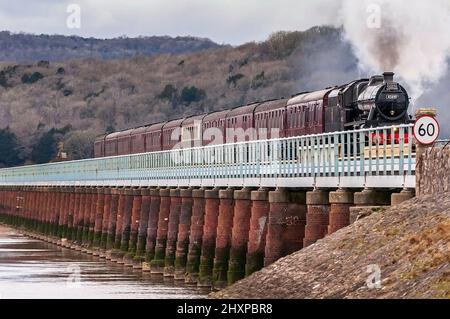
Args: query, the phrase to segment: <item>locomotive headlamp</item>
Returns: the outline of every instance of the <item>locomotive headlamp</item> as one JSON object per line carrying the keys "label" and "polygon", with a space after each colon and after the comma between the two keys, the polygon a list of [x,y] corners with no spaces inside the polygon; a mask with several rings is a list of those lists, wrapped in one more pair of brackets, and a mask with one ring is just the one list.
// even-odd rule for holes
{"label": "locomotive headlamp", "polygon": [[395,111],[393,110],[391,110],[390,113],[391,116],[394,116],[395,115]]}

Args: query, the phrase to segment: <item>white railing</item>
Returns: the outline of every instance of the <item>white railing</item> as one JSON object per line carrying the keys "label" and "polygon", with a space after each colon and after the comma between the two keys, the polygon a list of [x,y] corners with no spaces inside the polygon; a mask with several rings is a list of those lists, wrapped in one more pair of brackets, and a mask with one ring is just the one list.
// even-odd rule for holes
{"label": "white railing", "polygon": [[360,178],[355,183],[366,183],[369,176],[397,177],[398,182],[380,187],[401,186],[405,183],[405,177],[413,177],[415,168],[415,147],[412,140],[412,125],[400,125],[396,126],[268,140],[264,140],[146,153],[37,165],[0,169],[0,185],[144,185],[153,186],[162,185],[221,186],[238,185],[261,186],[278,186],[280,181],[289,181],[289,186],[315,185],[318,178],[325,182],[327,178],[340,181],[349,178],[363,177],[364,181]]}
{"label": "white railing", "polygon": [[449,146],[450,144],[450,139],[440,139],[436,141],[435,145],[438,146]]}

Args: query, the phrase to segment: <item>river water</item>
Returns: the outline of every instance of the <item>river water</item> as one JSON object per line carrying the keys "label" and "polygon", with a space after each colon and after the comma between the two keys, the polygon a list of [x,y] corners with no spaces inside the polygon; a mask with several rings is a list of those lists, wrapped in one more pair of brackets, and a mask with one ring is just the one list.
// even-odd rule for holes
{"label": "river water", "polygon": [[207,290],[181,285],[177,285],[160,277],[155,277],[103,259],[30,238],[23,235],[14,230],[0,225],[0,298],[42,299],[53,298],[83,298],[90,299],[105,298],[109,299],[144,298],[164,298],[179,299],[206,298]]}

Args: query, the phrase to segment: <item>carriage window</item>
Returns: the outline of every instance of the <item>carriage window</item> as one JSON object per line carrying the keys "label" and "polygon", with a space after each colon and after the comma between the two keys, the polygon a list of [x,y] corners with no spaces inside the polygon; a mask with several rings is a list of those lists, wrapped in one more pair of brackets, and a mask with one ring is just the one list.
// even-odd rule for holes
{"label": "carriage window", "polygon": [[320,124],[321,120],[320,121],[321,116],[320,116],[322,113],[322,106],[318,105],[317,110],[317,124]]}
{"label": "carriage window", "polygon": [[314,105],[314,112],[313,110],[314,114],[314,123],[317,123],[317,118],[318,118],[317,114],[318,116],[317,109],[317,105]]}
{"label": "carriage window", "polygon": [[287,119],[287,121],[288,127],[293,128],[295,124],[295,109],[293,109],[292,112],[291,116],[290,114],[290,119]]}
{"label": "carriage window", "polygon": [[296,127],[301,128],[302,126],[303,120],[302,116],[303,114],[301,109],[299,109],[297,115],[297,120],[298,118],[297,124],[298,126]]}

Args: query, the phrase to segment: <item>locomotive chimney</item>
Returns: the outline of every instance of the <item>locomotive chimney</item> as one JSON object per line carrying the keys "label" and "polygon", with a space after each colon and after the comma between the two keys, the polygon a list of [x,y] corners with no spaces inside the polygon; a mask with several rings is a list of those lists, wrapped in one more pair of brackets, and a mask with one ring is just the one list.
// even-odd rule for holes
{"label": "locomotive chimney", "polygon": [[393,82],[394,77],[394,73],[392,72],[384,72],[383,75],[385,84],[386,83]]}

